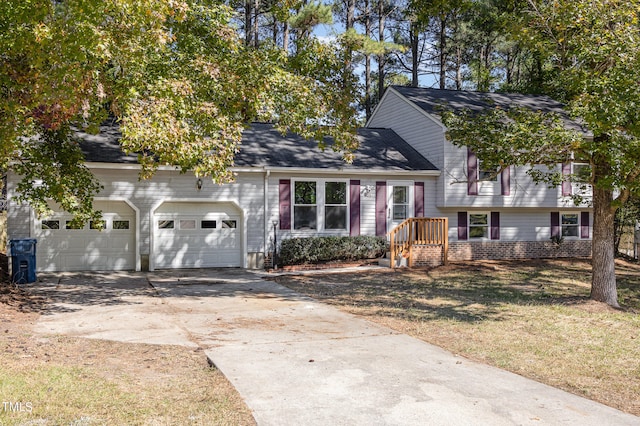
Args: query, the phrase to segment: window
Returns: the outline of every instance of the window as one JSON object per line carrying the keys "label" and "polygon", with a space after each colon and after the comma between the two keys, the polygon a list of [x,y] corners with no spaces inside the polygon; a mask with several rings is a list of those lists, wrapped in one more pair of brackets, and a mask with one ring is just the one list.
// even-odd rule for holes
{"label": "window", "polygon": [[589,163],[572,163],[572,173],[576,182],[582,183],[586,183],[590,182],[591,178],[591,167]]}
{"label": "window", "polygon": [[237,221],[235,220],[222,220],[222,228],[225,229],[233,229],[237,228]]}
{"label": "window", "polygon": [[46,230],[54,230],[60,229],[60,226],[59,221],[55,220],[43,220],[41,224],[41,229]]}
{"label": "window", "polygon": [[174,229],[174,221],[172,220],[159,220],[158,223],[158,229]]}
{"label": "window", "polygon": [[469,231],[469,239],[480,238],[489,238],[489,215],[486,213],[473,213],[469,215],[469,223],[468,227]]}
{"label": "window", "polygon": [[75,223],[75,222],[71,220],[67,220],[65,224],[65,229],[79,230],[84,228],[84,224],[82,223]]}
{"label": "window", "polygon": [[196,229],[196,221],[193,219],[184,219],[179,221],[179,225],[181,230],[189,230]]}
{"label": "window", "polygon": [[498,174],[497,171],[498,169],[493,170],[485,168],[483,168],[483,165],[481,161],[479,161],[478,168],[478,180],[483,181],[493,182],[497,182],[498,178]]}
{"label": "window", "polygon": [[216,227],[216,220],[202,220],[201,223],[201,228],[204,229],[215,229]]}
{"label": "window", "polygon": [[317,211],[316,182],[310,181],[296,181],[294,185],[294,229],[317,229]]}
{"label": "window", "polygon": [[128,230],[130,225],[128,220],[113,220],[113,222],[112,226],[114,230]]}
{"label": "window", "polygon": [[346,182],[325,182],[325,203],[324,207],[325,213],[325,229],[347,229],[347,189]]}
{"label": "window", "polygon": [[579,213],[561,213],[561,227],[562,237],[577,238],[580,236],[580,232]]}
{"label": "window", "polygon": [[406,186],[393,186],[393,203],[392,210],[393,220],[403,221],[409,217],[409,188]]}
{"label": "window", "polygon": [[95,230],[102,230],[106,228],[106,221],[104,220],[91,220],[89,225],[90,229]]}

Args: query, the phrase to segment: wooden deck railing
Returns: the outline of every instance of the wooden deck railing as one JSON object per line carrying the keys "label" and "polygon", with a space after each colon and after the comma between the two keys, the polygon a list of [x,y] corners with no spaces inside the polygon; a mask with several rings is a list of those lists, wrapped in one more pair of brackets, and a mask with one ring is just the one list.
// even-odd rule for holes
{"label": "wooden deck railing", "polygon": [[388,233],[390,241],[390,245],[391,267],[395,269],[397,256],[402,255],[408,258],[408,266],[411,266],[412,260],[411,251],[414,245],[439,245],[443,247],[443,261],[446,265],[448,256],[448,218],[408,218]]}

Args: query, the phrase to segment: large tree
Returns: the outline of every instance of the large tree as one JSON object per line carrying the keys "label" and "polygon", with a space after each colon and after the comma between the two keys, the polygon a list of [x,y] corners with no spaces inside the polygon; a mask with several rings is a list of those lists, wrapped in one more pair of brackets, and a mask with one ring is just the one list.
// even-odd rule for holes
{"label": "large tree", "polygon": [[[571,176],[570,179],[581,179],[593,187],[592,207],[594,216],[592,248],[593,268],[591,298],[618,307],[614,258],[614,219],[616,209],[631,196],[640,192],[640,0],[529,0],[522,16],[521,36],[554,70],[555,79],[548,93],[567,104],[567,109],[582,120],[593,136],[588,137],[565,130],[561,119],[528,110],[514,109],[509,110],[493,109],[483,116],[461,115],[447,115],[446,124],[453,142],[474,149],[486,166],[527,165],[543,164],[547,166],[576,159],[591,164],[591,172],[589,177]],[[543,173],[537,167],[533,177],[552,183],[558,183],[559,173]]]}
{"label": "large tree", "polygon": [[75,130],[98,131],[100,123],[111,116],[119,122],[122,132],[121,145],[125,151],[139,154],[143,178],[150,176],[160,164],[168,164],[223,183],[233,178],[230,171],[245,123],[257,119],[276,121],[280,127],[320,141],[329,135],[335,140],[334,149],[343,151],[348,161],[356,143],[353,104],[356,79],[343,70],[345,52],[338,46],[328,46],[311,39],[300,40],[293,55],[268,43],[257,47],[245,44],[231,23],[232,11],[220,1],[210,0],[4,0],[0,5],[0,158],[3,168],[11,168],[24,177],[18,187],[23,200],[27,201],[40,213],[47,211],[47,200],[54,200],[82,221],[96,215],[90,203],[100,187],[83,164],[83,157],[73,137]]}

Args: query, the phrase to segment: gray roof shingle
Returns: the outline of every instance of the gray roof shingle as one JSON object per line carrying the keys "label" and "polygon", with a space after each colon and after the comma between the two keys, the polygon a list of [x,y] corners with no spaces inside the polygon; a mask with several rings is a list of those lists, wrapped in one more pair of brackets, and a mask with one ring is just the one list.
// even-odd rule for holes
{"label": "gray roof shingle", "polygon": [[[270,124],[254,123],[243,132],[242,142],[234,162],[237,167],[271,167],[294,168],[359,170],[416,171],[436,171],[436,167],[421,155],[393,131],[389,129],[363,128],[358,130],[360,146],[355,153],[355,158],[352,164],[345,164],[340,153],[332,151],[329,141],[325,150],[321,152],[316,141],[310,141],[291,133],[283,135]],[[96,135],[80,132],[75,132],[87,162],[96,162],[130,164],[137,163],[137,156],[123,154],[118,142],[121,136],[117,123],[111,121],[101,126],[100,133]]]}
{"label": "gray roof shingle", "polygon": [[363,128],[358,129],[359,148],[355,152],[355,158],[352,164],[346,164],[342,159],[341,154],[333,151],[329,143],[324,151],[319,150],[316,141],[307,140],[297,135],[289,133],[284,136],[271,125],[262,123],[255,123],[249,128],[244,131],[240,151],[236,157],[236,166],[251,166],[305,168],[316,169],[320,168],[354,170],[366,170],[370,169],[419,171],[424,170],[438,170],[435,166],[421,155],[393,131],[389,129]]}
{"label": "gray roof shingle", "polygon": [[569,128],[584,133],[588,133],[579,121],[572,119],[566,111],[562,103],[558,102],[547,96],[539,95],[528,95],[508,93],[496,93],[465,91],[401,86],[391,86],[400,94],[424,111],[438,118],[441,108],[446,107],[456,110],[468,109],[473,112],[480,112],[489,108],[497,106],[506,109],[516,106],[528,108],[532,110],[558,114]]}

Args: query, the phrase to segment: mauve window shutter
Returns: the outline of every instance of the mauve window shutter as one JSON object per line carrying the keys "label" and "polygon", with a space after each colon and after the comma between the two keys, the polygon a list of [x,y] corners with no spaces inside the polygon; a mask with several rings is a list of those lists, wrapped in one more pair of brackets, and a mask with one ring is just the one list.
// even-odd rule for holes
{"label": "mauve window shutter", "polygon": [[563,177],[562,188],[562,195],[564,196],[568,196],[572,195],[572,189],[571,182],[567,180],[565,180],[571,173],[571,163],[563,163],[562,166],[562,173]]}
{"label": "mauve window shutter", "polygon": [[581,238],[584,239],[588,239],[590,234],[590,217],[589,212],[581,212],[581,226],[580,224],[581,232]]}
{"label": "mauve window shutter", "polygon": [[376,182],[376,236],[386,236],[386,211],[387,207],[386,182],[382,181],[383,182]]}
{"label": "mauve window shutter", "polygon": [[424,182],[415,182],[414,189],[414,205],[415,217],[424,217]]}
{"label": "mauve window shutter", "polygon": [[351,180],[350,183],[350,236],[360,236],[360,180]]}
{"label": "mauve window shutter", "polygon": [[291,229],[291,181],[288,179],[281,179],[279,182],[279,214],[280,230],[287,230]]}
{"label": "mauve window shutter", "polygon": [[467,164],[468,186],[468,195],[478,195],[478,183],[477,179],[478,175],[478,160],[476,155],[467,147]]}
{"label": "mauve window shutter", "polygon": [[458,212],[458,240],[467,240],[468,238],[467,225],[467,212]]}
{"label": "mauve window shutter", "polygon": [[510,167],[506,167],[501,173],[501,195],[505,196],[509,196],[510,194]]}
{"label": "mauve window shutter", "polygon": [[559,238],[561,237],[560,216],[559,212],[551,212],[551,237],[554,238]]}
{"label": "mauve window shutter", "polygon": [[490,231],[491,235],[491,240],[499,240],[500,238],[500,213],[498,212],[491,212],[491,227]]}

